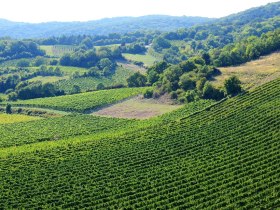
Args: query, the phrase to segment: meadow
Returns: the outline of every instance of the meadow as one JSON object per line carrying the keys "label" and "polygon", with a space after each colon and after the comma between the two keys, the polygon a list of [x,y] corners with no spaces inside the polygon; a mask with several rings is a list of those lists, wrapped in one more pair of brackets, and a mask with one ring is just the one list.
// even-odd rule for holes
{"label": "meadow", "polygon": [[[0,124],[9,124],[16,123],[20,122],[33,121],[41,119],[40,117],[26,116],[27,115],[13,114],[14,115],[8,114],[0,113]],[[1,135],[1,138],[3,138],[3,135]]]}
{"label": "meadow", "polygon": [[224,83],[224,81],[230,77],[230,76],[235,75],[239,78],[243,84],[242,84],[245,89],[251,89],[266,83],[280,77],[280,54],[279,52],[268,55],[269,56],[264,56],[257,60],[245,63],[245,64],[239,66],[220,68],[221,74],[215,77],[213,81],[213,84],[218,87],[222,87]]}
{"label": "meadow", "polygon": [[117,117],[117,118],[148,119],[152,117],[158,116],[175,110],[182,107],[182,105],[161,104],[156,101],[157,100],[151,99],[144,99],[140,96],[141,97],[135,97],[124,101],[105,108],[92,113],[93,115],[98,116]]}
{"label": "meadow", "polygon": [[156,61],[160,61],[158,59],[151,55],[147,53],[145,54],[133,54],[123,53],[124,58],[130,61],[132,61],[143,62],[145,67],[146,65],[147,67],[152,66]]}

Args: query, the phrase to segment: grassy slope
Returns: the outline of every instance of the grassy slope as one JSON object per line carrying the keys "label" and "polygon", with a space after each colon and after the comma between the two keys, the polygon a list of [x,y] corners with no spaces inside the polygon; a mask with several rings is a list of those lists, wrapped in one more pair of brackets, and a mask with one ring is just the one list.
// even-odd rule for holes
{"label": "grassy slope", "polygon": [[40,82],[44,83],[52,83],[57,82],[61,80],[67,79],[69,77],[65,77],[51,76],[38,76],[36,77],[35,77],[31,79],[27,80],[30,82],[42,81]]}
{"label": "grassy slope", "polygon": [[147,53],[142,55],[143,54],[132,54],[124,53],[123,56],[128,60],[134,61],[143,62],[145,66],[151,66],[155,63],[154,62],[158,61],[158,59]]}
{"label": "grassy slope", "polygon": [[70,95],[60,96],[56,97],[42,98],[20,101],[12,103],[13,105],[22,106],[36,107],[45,108],[50,108],[58,110],[67,111],[83,112],[98,108],[105,105],[111,104],[124,99],[143,93],[147,88],[122,88],[120,89],[103,90],[99,91]]}
{"label": "grassy slope", "polygon": [[[280,80],[276,80],[258,88],[252,93],[231,99],[183,119],[169,123],[161,124],[122,135],[96,139],[92,136],[84,139],[95,141],[83,141],[83,138],[75,138],[82,143],[69,144],[63,141],[53,143],[62,147],[47,147],[46,143],[34,146],[35,150],[31,147],[23,147],[25,153],[17,152],[20,148],[12,150],[7,149],[1,151],[0,172],[0,208],[52,208],[56,207],[67,208],[82,208],[91,207],[97,209],[145,208],[150,209],[158,208],[165,209],[226,209],[272,209],[280,205],[280,158],[279,153],[280,147],[279,128]],[[7,150],[13,152],[8,155]]]}
{"label": "grassy slope", "polygon": [[213,83],[216,86],[223,86],[224,81],[232,75],[236,75],[242,82],[245,89],[249,89],[260,85],[270,81],[279,77],[280,77],[280,52],[265,56],[257,60],[249,62],[245,64],[239,66],[233,67],[220,68],[219,71],[220,70],[222,74],[216,77]]}

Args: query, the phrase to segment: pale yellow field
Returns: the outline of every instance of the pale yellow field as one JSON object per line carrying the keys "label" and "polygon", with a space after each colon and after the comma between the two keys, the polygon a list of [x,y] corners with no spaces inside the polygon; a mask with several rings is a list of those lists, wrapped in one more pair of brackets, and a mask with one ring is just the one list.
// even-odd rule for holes
{"label": "pale yellow field", "polygon": [[40,117],[36,117],[24,115],[14,114],[6,114],[0,113],[0,124],[5,124],[21,122],[37,120],[41,119]]}
{"label": "pale yellow field", "polygon": [[113,105],[102,109],[91,114],[98,116],[111,117],[121,118],[136,119],[146,119],[164,114],[175,110],[183,106],[179,105],[174,105],[166,103],[167,102],[163,103],[162,102],[154,99],[144,99],[140,97],[136,97]]}
{"label": "pale yellow field", "polygon": [[280,52],[279,52],[266,56],[264,56],[257,60],[249,62],[240,66],[232,67],[219,68],[220,72],[221,70],[221,75],[216,76],[214,81],[212,83],[217,87],[222,87],[226,79],[233,75],[236,75],[241,81],[245,89],[251,89],[270,81],[280,77]]}

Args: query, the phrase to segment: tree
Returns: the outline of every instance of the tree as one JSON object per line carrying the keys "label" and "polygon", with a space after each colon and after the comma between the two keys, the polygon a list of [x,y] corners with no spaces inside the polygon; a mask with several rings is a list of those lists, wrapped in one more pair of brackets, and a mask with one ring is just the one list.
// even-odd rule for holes
{"label": "tree", "polygon": [[144,94],[144,98],[152,98],[153,94],[153,90],[146,90]]}
{"label": "tree", "polygon": [[197,93],[193,90],[188,90],[186,93],[185,98],[186,96],[186,101],[189,103],[196,100],[198,98]]}
{"label": "tree", "polygon": [[226,91],[226,94],[229,95],[233,96],[239,94],[242,90],[241,85],[241,81],[236,77],[238,76],[231,76],[229,79],[225,80],[224,86]]}
{"label": "tree", "polygon": [[209,99],[220,100],[224,97],[224,93],[220,90],[215,88],[207,81],[204,86],[203,91],[203,93],[202,94],[204,99]]}
{"label": "tree", "polygon": [[46,64],[46,63],[45,59],[41,56],[37,56],[34,61],[34,66],[38,66],[37,67],[42,65]]}
{"label": "tree", "polygon": [[16,93],[14,92],[12,92],[8,94],[8,101],[16,101],[18,97]]}
{"label": "tree", "polygon": [[170,48],[171,46],[170,42],[162,37],[158,37],[154,39],[153,42],[153,47],[156,51],[160,52],[163,49]]}
{"label": "tree", "polygon": [[203,91],[204,86],[207,81],[207,79],[203,77],[204,78],[202,78],[197,81],[196,82],[196,86],[198,91]]}
{"label": "tree", "polygon": [[191,78],[190,78],[188,74],[184,73],[186,74],[183,74],[180,78],[179,82],[179,86],[184,90],[186,91],[187,90],[191,90],[195,88],[196,86],[195,80],[194,82]]}
{"label": "tree", "polygon": [[11,104],[7,104],[6,107],[6,113],[8,114],[12,114],[12,111]]}
{"label": "tree", "polygon": [[71,92],[72,94],[76,94],[81,92],[81,88],[77,85],[73,85],[72,91]]}
{"label": "tree", "polygon": [[146,76],[145,76],[138,72],[135,73],[128,78],[127,81],[129,87],[142,87],[146,85],[147,80]]}
{"label": "tree", "polygon": [[105,89],[105,87],[103,83],[99,83],[96,87],[97,90],[101,90]]}
{"label": "tree", "polygon": [[26,59],[21,59],[21,60],[17,62],[17,66],[20,67],[29,67],[30,66],[30,62]]}

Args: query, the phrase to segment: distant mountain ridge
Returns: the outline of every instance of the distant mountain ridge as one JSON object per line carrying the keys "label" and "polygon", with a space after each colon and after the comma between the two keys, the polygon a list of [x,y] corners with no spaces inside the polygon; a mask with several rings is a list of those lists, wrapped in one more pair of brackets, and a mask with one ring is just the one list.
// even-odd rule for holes
{"label": "distant mountain ridge", "polygon": [[138,31],[159,31],[163,32],[170,31],[175,31],[181,28],[189,28],[196,25],[209,26],[217,24],[221,24],[225,26],[229,24],[234,24],[239,27],[248,24],[256,23],[278,16],[280,17],[280,2],[266,4],[268,5],[253,8],[221,18],[212,18],[200,17],[182,16],[152,15],[137,17],[122,17],[108,18],[84,22],[49,22],[32,24],[32,23],[13,22],[4,19],[0,19],[0,37],[8,36],[12,38],[44,38],[52,36],[73,35],[107,35],[113,33],[123,34]]}
{"label": "distant mountain ridge", "polygon": [[180,28],[184,28],[193,26],[197,24],[202,24],[216,19],[211,18],[199,17],[193,17],[181,16],[181,17],[161,15],[148,15],[150,16],[134,17],[125,17],[107,18],[99,20],[90,21],[84,22],[57,22],[35,23],[37,24],[8,21],[4,19],[0,19],[0,37],[8,36],[12,38],[40,38],[52,36],[71,35],[85,34],[90,35],[107,35],[111,33],[127,33],[137,31],[145,31],[152,30],[167,31],[176,30]]}

